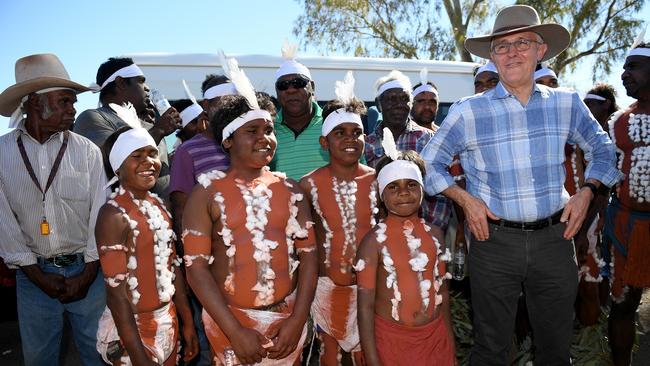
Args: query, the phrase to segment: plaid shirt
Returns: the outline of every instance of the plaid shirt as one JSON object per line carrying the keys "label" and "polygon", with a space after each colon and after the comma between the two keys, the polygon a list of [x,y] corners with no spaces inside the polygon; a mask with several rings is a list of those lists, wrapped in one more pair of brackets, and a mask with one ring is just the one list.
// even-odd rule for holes
{"label": "plaid shirt", "polygon": [[554,89],[536,85],[525,107],[499,83],[495,89],[459,101],[451,109],[438,131],[425,148],[422,154],[427,166],[426,186],[430,194],[440,193],[455,183],[447,168],[455,154],[460,156],[461,164],[465,172],[468,192],[473,196],[481,199],[496,216],[508,220],[524,222],[539,220],[550,216],[562,208],[570,197],[564,187],[566,173],[564,165],[565,157],[564,150],[565,144],[577,144],[585,153],[585,159],[590,161],[585,172],[585,179],[593,178],[610,187],[621,178],[621,173],[617,170],[614,146],[608,136],[594,119],[577,93],[562,89]]}
{"label": "plaid shirt", "polygon": [[[445,197],[441,195],[430,195],[426,193],[420,210],[420,215],[428,223],[440,227],[443,231],[447,228],[451,211],[451,205],[449,200]],[[427,144],[434,134],[431,130],[422,127],[413,121],[409,119],[406,128],[397,139],[396,144],[397,149],[401,151],[412,150],[421,153],[423,149]],[[384,153],[381,143],[383,136],[383,124],[379,124],[375,128],[374,132],[367,136],[365,146],[365,158],[368,165],[374,168]]]}

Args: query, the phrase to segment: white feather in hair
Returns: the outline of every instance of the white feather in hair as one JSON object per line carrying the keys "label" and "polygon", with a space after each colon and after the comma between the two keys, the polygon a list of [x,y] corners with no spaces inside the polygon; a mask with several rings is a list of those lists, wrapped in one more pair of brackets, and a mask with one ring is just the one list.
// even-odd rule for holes
{"label": "white feather in hair", "polygon": [[425,67],[421,69],[420,74],[420,81],[421,85],[427,85],[428,83],[428,69]]}
{"label": "white feather in hair", "polygon": [[183,78],[182,82],[187,98],[190,99],[193,104],[197,104],[196,98],[194,97],[189,88],[185,80]]}
{"label": "white feather in hair", "polygon": [[631,48],[632,49],[636,48],[640,43],[644,42],[646,30],[647,30],[647,23],[639,34],[632,45]]}
{"label": "white feather in hair", "polygon": [[354,92],[355,80],[352,71],[348,71],[345,76],[343,81],[335,81],[335,91],[336,99],[340,101],[345,105],[349,105],[352,101],[354,97]]}
{"label": "white feather in hair", "polygon": [[241,96],[245,97],[249,105],[253,109],[259,109],[259,105],[257,99],[254,88],[247,76],[245,75],[244,71],[239,68],[237,60],[233,58],[226,58],[226,56],[221,49],[218,54],[220,63],[224,71],[225,76],[229,78]]}
{"label": "white feather in hair", "polygon": [[390,129],[384,126],[383,133],[382,146],[384,150],[384,154],[390,158],[394,161],[399,159],[400,153],[397,148],[394,137]]}
{"label": "white feather in hair", "polygon": [[119,118],[123,120],[126,124],[133,128],[137,128],[142,127],[140,120],[134,107],[129,101],[123,105],[119,105],[114,103],[109,103],[109,107],[116,113]]}
{"label": "white feather in hair", "polygon": [[281,49],[282,57],[286,60],[292,60],[296,57],[298,49],[298,44],[290,43],[286,38]]}

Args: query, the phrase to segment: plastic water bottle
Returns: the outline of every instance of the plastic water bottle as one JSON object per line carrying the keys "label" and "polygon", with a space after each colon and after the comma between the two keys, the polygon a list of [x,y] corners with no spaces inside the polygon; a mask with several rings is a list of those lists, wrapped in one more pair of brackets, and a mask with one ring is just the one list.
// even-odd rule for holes
{"label": "plastic water bottle", "polygon": [[156,108],[160,116],[162,116],[171,106],[170,104],[163,94],[159,91],[154,89],[150,93],[150,97],[152,102]]}
{"label": "plastic water bottle", "polygon": [[224,352],[225,366],[232,366],[241,365],[233,349],[229,347],[224,350]]}
{"label": "plastic water bottle", "polygon": [[457,245],[454,251],[452,267],[452,276],[454,280],[460,281],[464,279],[465,275],[465,257],[466,257],[464,245]]}

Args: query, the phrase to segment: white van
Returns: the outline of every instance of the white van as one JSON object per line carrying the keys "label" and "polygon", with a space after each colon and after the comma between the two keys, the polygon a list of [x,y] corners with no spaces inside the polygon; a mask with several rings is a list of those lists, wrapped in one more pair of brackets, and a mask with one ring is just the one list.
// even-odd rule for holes
{"label": "white van", "polygon": [[[446,115],[449,105],[461,98],[474,93],[472,70],[476,64],[464,62],[380,58],[307,56],[296,59],[309,68],[315,83],[315,94],[318,101],[322,104],[335,98],[334,91],[335,81],[342,80],[348,70],[353,71],[356,80],[355,95],[370,105],[374,105],[374,84],[378,78],[384,76],[392,70],[399,70],[408,76],[414,85],[420,82],[419,75],[421,69],[425,67],[429,70],[428,80],[436,84],[440,94],[441,107],[437,117],[439,121]],[[199,99],[202,95],[200,89],[201,84],[207,74],[223,74],[216,54],[137,53],[124,55],[132,58],[144,72],[149,87],[160,90],[169,100],[185,98],[180,79],[185,79],[194,95]],[[275,96],[275,72],[283,61],[280,56],[258,55],[227,55],[236,58],[256,89]]]}

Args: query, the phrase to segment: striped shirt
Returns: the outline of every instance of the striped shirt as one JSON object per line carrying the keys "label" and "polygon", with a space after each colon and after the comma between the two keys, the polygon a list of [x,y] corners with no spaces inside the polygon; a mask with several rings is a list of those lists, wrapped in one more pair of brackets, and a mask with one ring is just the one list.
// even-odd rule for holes
{"label": "striped shirt", "polygon": [[277,140],[277,147],[273,160],[269,165],[272,171],[285,172],[290,179],[298,180],[306,174],[329,163],[329,156],[328,152],[322,149],[319,143],[319,139],[321,135],[323,122],[322,115],[322,110],[316,102],[312,102],[314,114],[308,126],[301,132],[297,136],[284,122],[282,110],[277,114],[275,125],[275,132]]}
{"label": "striped shirt", "polygon": [[169,189],[170,194],[176,191],[188,194],[190,194],[194,186],[198,181],[197,179],[200,174],[214,170],[226,171],[229,167],[230,163],[228,156],[214,139],[209,139],[200,133],[189,140],[181,144],[175,151],[171,169],[171,177]]}
{"label": "striped shirt", "polygon": [[[70,133],[68,145],[53,183],[46,194],[44,207],[41,193],[31,179],[21,157],[16,140],[21,136],[28,157],[40,185],[44,189],[53,165],[63,141],[63,133],[57,133],[41,144],[27,133],[23,122],[13,131],[0,137],[0,239],[0,255],[10,267],[25,266],[37,263],[37,257],[48,258],[63,254],[84,253],[85,262],[98,260],[94,231],[98,210],[106,201],[107,191],[103,188],[106,182],[100,150],[89,140],[75,133]],[[40,234],[40,225],[44,215],[47,219],[50,229],[50,234],[46,236]]]}
{"label": "striped shirt", "polygon": [[495,89],[460,100],[453,106],[436,134],[425,148],[422,154],[427,166],[425,185],[430,194],[439,193],[453,185],[454,181],[447,168],[456,153],[460,155],[461,164],[465,172],[468,193],[486,202],[487,207],[497,216],[507,220],[528,222],[546,218],[564,207],[570,197],[564,187],[566,172],[563,164],[565,160],[564,147],[566,143],[578,145],[585,153],[585,158],[590,162],[585,172],[585,179],[593,178],[610,187],[621,178],[621,173],[616,169],[614,145],[592,116],[577,93],[561,89],[553,89],[540,85],[536,85],[525,107],[499,83]]}
{"label": "striped shirt", "polygon": [[[420,211],[420,215],[428,223],[437,226],[446,231],[451,213],[451,203],[444,195],[427,195],[426,193]],[[412,150],[421,153],[425,146],[433,136],[433,132],[426,128],[420,126],[416,123],[409,119],[404,131],[400,134],[395,143],[398,150],[403,151]],[[365,158],[369,166],[374,168],[384,154],[382,145],[383,133],[383,125],[381,122],[370,135],[366,138],[365,151]]]}

